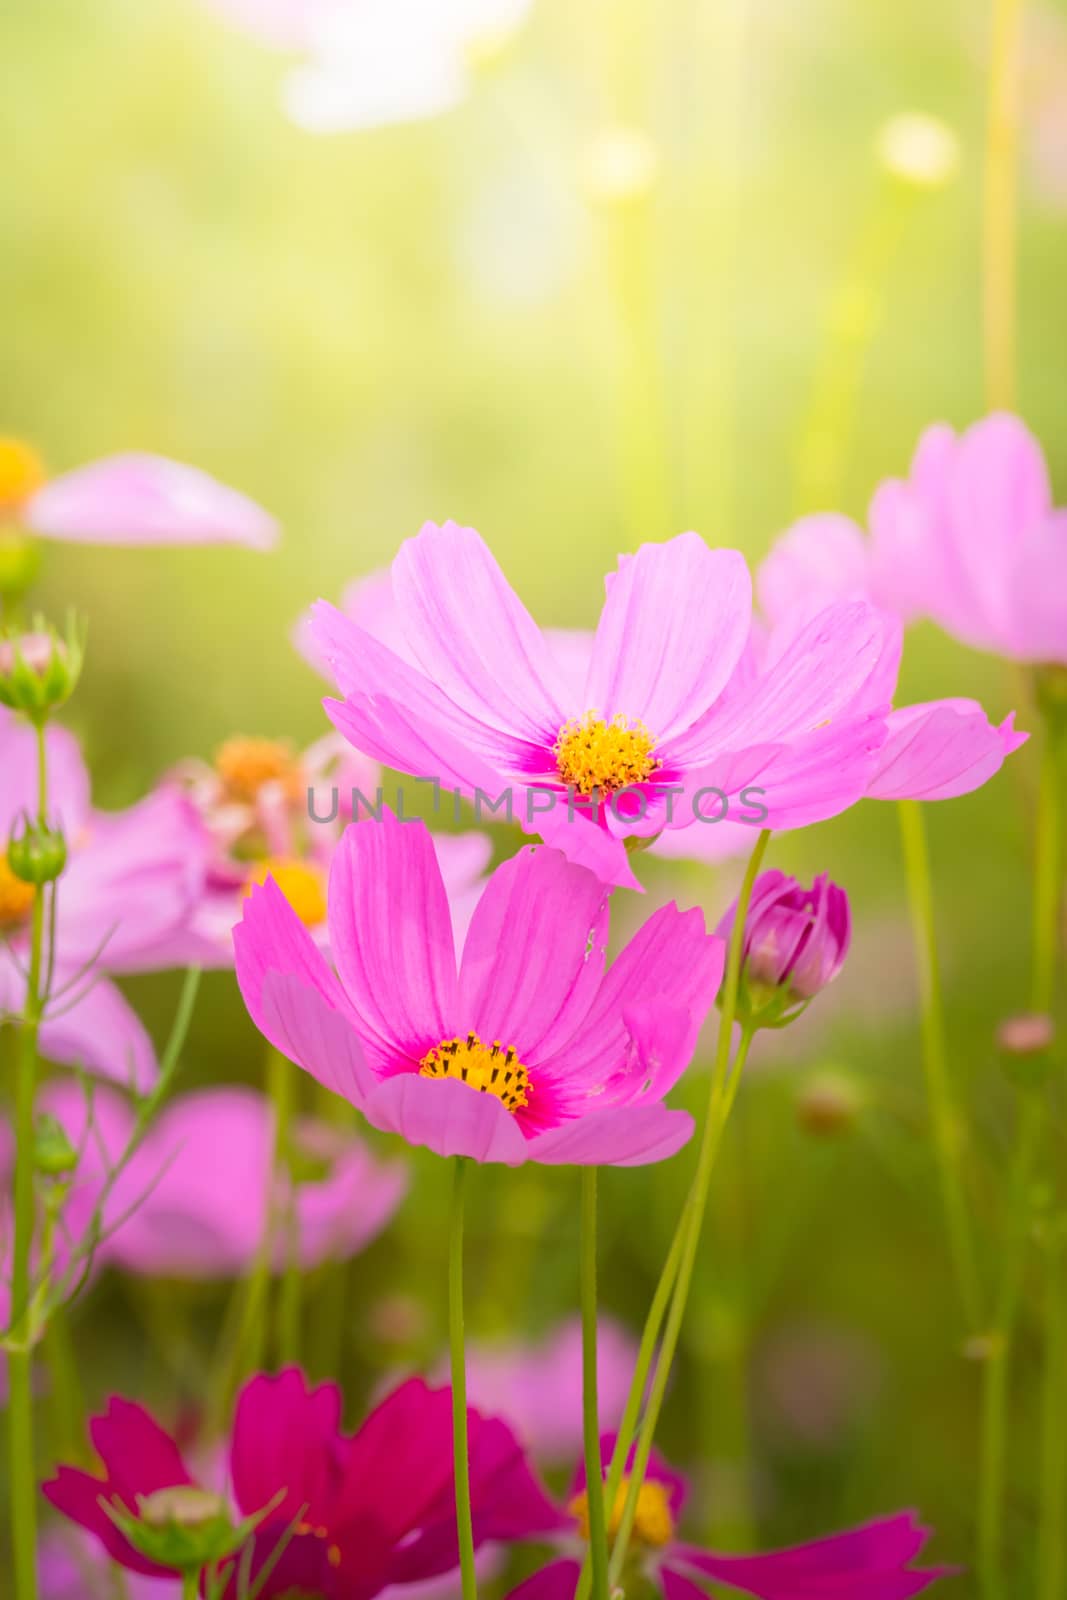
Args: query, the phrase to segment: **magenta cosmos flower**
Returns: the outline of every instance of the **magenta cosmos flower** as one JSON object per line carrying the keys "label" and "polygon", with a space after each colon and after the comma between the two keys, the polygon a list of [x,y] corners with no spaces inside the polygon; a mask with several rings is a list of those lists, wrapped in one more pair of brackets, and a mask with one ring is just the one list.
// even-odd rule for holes
{"label": "magenta cosmos flower", "polygon": [[[56,1062],[75,1065],[145,1092],[157,1074],[155,1054],[147,1032],[109,976],[159,969],[172,963],[156,953],[185,925],[200,897],[206,864],[206,837],[194,809],[175,788],[162,788],[124,812],[104,813],[91,807],[88,775],[75,739],[54,725],[47,732],[49,821],[62,827],[68,846],[68,864],[56,887],[56,926],[51,989],[40,1032],[42,1053]],[[0,770],[3,774],[0,813],[0,1020],[22,1012],[32,895],[6,865],[6,840],[23,813],[37,810],[36,736],[29,725],[0,708]]]}
{"label": "magenta cosmos flower", "polygon": [[334,854],[329,887],[329,937],[336,974],[272,881],[252,893],[235,936],[237,977],[253,1020],[272,1044],[358,1108],[372,1125],[445,1155],[516,1165],[526,1162],[637,1165],[672,1155],[691,1135],[692,1119],[662,1101],[686,1065],[722,976],[725,945],[706,933],[701,912],[667,906],[649,920],[605,973],[609,893],[594,875],[547,848],[526,847],[492,874],[470,921],[458,973],[447,897],[430,835],[421,822],[401,823],[386,811],[382,821],[351,825]]}
{"label": "magenta cosmos flower", "polygon": [[508,801],[515,820],[609,882],[637,888],[624,844],[627,835],[648,836],[724,814],[774,829],[797,826],[839,813],[864,792],[882,743],[897,667],[899,640],[896,622],[862,601],[830,607],[801,630],[767,676],[750,671],[751,583],[743,556],[732,550],[710,550],[695,533],[641,548],[611,575],[584,682],[568,671],[517,598],[477,532],[450,524],[427,527],[403,545],[391,569],[393,602],[407,650],[399,654],[335,608],[319,602],[312,621],[316,648],[330,665],[345,700],[327,702],[327,713],[355,747],[394,767],[496,805]]}
{"label": "magenta cosmos flower", "polygon": [[798,592],[823,603],[844,593],[867,595],[909,620],[926,616],[967,645],[1018,661],[1067,664],[1067,595],[1062,577],[1067,541],[1067,512],[1054,508],[1047,467],[1040,445],[1017,417],[999,412],[984,419],[959,435],[941,423],[922,434],[907,479],[883,482],[873,497],[869,513],[870,537],[842,516],[807,518],[783,538],[761,572],[761,598],[770,614],[795,605]]}
{"label": "magenta cosmos flower", "polygon": [[[778,870],[761,873],[754,883],[744,930],[742,951],[745,1004],[758,1010],[777,991],[788,1004],[808,1002],[839,975],[851,942],[851,917],[847,894],[824,874],[815,879],[810,890]],[[737,905],[735,901],[718,925],[717,933],[728,942],[736,919]]]}
{"label": "magenta cosmos flower", "polygon": [[[667,1600],[706,1600],[709,1584],[768,1600],[907,1600],[928,1588],[949,1569],[913,1566],[930,1535],[911,1512],[881,1518],[847,1532],[771,1553],[752,1556],[723,1556],[680,1541],[675,1532],[688,1494],[688,1483],[654,1451],[639,1496],[628,1560],[634,1582],[651,1582]],[[581,1563],[581,1551],[551,1562],[514,1590],[508,1600],[573,1600]],[[575,1474],[568,1504],[578,1535],[588,1538],[588,1509],[584,1465]],[[609,1512],[609,1531],[612,1536],[618,1529],[629,1484],[624,1476],[615,1506]],[[614,1437],[601,1440],[605,1473],[614,1450]]]}
{"label": "magenta cosmos flower", "polygon": [[105,458],[49,481],[39,456],[28,444],[14,438],[0,438],[0,518],[9,518],[41,537],[77,542],[130,545],[165,545],[235,543],[268,550],[277,542],[278,528],[273,518],[252,501],[198,469],[149,454],[128,453]]}
{"label": "magenta cosmos flower", "polygon": [[[357,1255],[385,1229],[405,1195],[408,1175],[402,1162],[377,1160],[360,1138],[314,1119],[299,1119],[292,1130],[296,1150],[309,1175],[293,1187],[272,1185],[273,1111],[264,1096],[244,1088],[219,1088],[188,1094],[168,1103],[111,1186],[103,1211],[103,1238],[97,1261],[139,1274],[185,1279],[236,1277],[250,1267],[263,1244],[272,1197],[281,1215],[292,1215],[292,1237],[278,1240],[276,1266],[281,1269],[291,1251],[304,1269]],[[39,1096],[39,1109],[56,1117],[80,1157],[63,1215],[65,1233],[74,1241],[82,1238],[107,1183],[129,1143],[134,1127],[134,1112],[125,1097],[104,1088],[88,1102],[79,1085],[57,1081],[46,1085]]]}
{"label": "magenta cosmos flower", "polygon": [[[229,1453],[229,1488],[236,1514],[246,1518],[277,1502],[253,1536],[251,1576],[260,1575],[284,1537],[293,1534],[262,1588],[262,1600],[301,1593],[333,1600],[367,1600],[389,1586],[420,1583],[457,1566],[450,1390],[412,1379],[390,1393],[353,1436],[341,1432],[341,1392],[333,1383],[310,1390],[301,1372],[290,1368],[276,1377],[254,1377],[238,1395]],[[194,1481],[176,1444],[141,1407],[115,1398],[90,1425],[91,1442],[105,1469],[103,1478],[64,1465],[43,1490],[53,1507],[94,1534],[115,1562],[130,1571],[156,1577],[169,1573],[136,1551],[105,1512],[102,1502],[118,1503],[137,1516],[144,1500],[164,1490],[193,1486]],[[473,1528],[476,1543],[521,1539],[558,1529],[561,1519],[531,1471],[514,1436],[502,1422],[468,1410]]]}

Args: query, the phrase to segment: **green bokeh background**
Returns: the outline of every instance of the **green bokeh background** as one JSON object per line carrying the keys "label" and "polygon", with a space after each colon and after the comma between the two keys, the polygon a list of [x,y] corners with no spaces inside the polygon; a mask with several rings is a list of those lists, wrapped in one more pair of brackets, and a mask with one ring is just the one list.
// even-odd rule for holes
{"label": "green bokeh background", "polygon": [[[652,537],[692,527],[757,559],[806,502],[804,448],[819,380],[860,328],[856,386],[832,433],[842,460],[833,503],[860,516],[878,478],[902,470],[923,425],[982,413],[980,214],[986,18],[968,0],[675,0],[539,1],[524,36],[461,110],[435,121],[317,140],[290,126],[277,110],[282,63],[187,0],[50,0],[8,7],[0,24],[0,134],[6,155],[0,222],[0,430],[32,438],[56,472],[120,448],[146,448],[203,466],[271,508],[286,530],[278,553],[49,548],[40,601],[54,613],[73,603],[91,620],[86,677],[68,718],[84,737],[101,803],[132,800],[173,763],[240,731],[309,740],[324,728],[320,685],[288,643],[303,604],[384,563],[425,518],[477,525],[542,623],[587,626],[597,615],[603,574],[635,536],[626,465],[627,337],[615,291],[618,244],[651,252],[655,364],[636,379],[661,433],[670,500]],[[978,1366],[967,1359],[943,1238],[924,1097],[895,810],[869,802],[839,821],[774,844],[771,861],[803,873],[828,869],[853,895],[856,946],[846,975],[795,1033],[760,1041],[713,1193],[713,1217],[663,1434],[666,1445],[698,1478],[692,1531],[741,1538],[737,1476],[746,1454],[761,1543],[787,1541],[902,1505],[922,1507],[944,1560],[972,1560]],[[1014,1105],[994,1059],[993,1030],[1027,995],[1032,752],[1025,752],[982,793],[932,809],[929,819],[955,1070],[967,1100],[983,1269],[998,1257],[996,1201]],[[336,1328],[336,1284],[315,1282],[307,1310],[309,1365],[321,1371],[340,1342],[352,1410],[392,1366],[437,1359],[444,1331],[443,1170],[421,1155],[411,1196],[388,1237],[349,1269],[343,1329]],[[576,1304],[577,1190],[571,1174],[484,1173],[477,1186],[470,1264],[473,1332],[540,1331]],[[77,1311],[74,1332],[90,1401],[117,1385],[171,1413],[201,1397],[223,1302],[212,1292],[104,1281]],[[1045,440],[1062,492],[1067,229],[1032,177],[1026,126],[1022,175],[1020,409]],[[689,1168],[686,1154],[668,1167],[603,1180],[603,1300],[610,1311],[639,1327]],[[579,178],[588,141],[612,119],[643,124],[660,147],[663,178],[646,212],[613,219],[588,204]],[[958,131],[963,159],[954,184],[922,195],[893,188],[876,164],[873,144],[885,118],[906,108],[936,112]],[[1005,668],[923,629],[908,636],[902,698],[975,694],[997,718],[1026,698]],[[1010,1546],[1021,1595],[1032,1560],[1037,1408],[1036,1284],[1030,1283],[1012,1407]],[[188,1052],[186,1083],[258,1079],[261,1047],[225,974],[207,980]],[[819,1141],[797,1125],[797,1084],[828,1063],[853,1077],[866,1106],[851,1131]],[[723,909],[737,874],[647,863],[650,893]],[[773,1375],[784,1348],[815,1339],[820,1359],[791,1382],[824,1420],[841,1403],[840,1425],[798,1429]],[[842,299],[860,240],[891,218],[897,242],[886,267]],[[178,990],[170,976],[129,986],[161,1036]],[[407,1340],[383,1340],[374,1307],[395,1294],[413,1298]],[[1067,86],[1067,9],[1042,12],[1061,48]],[[705,1081],[698,1066],[682,1097],[698,1105]]]}

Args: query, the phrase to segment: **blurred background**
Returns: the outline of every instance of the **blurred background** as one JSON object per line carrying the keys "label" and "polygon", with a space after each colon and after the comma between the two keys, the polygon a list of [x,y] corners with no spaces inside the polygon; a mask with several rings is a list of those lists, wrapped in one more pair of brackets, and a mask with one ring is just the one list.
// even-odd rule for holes
{"label": "blurred background", "polygon": [[[291,124],[279,108],[287,62],[194,0],[54,0],[6,8],[0,27],[0,138],[7,155],[0,221],[0,428],[34,441],[54,472],[122,448],[147,449],[195,463],[260,500],[285,527],[277,553],[50,548],[38,599],[54,615],[73,603],[91,619],[86,673],[68,719],[85,740],[99,803],[126,804],[176,762],[242,732],[308,741],[325,729],[320,684],[289,643],[301,608],[384,563],[426,518],[473,523],[542,624],[590,627],[617,552],[689,527],[758,559],[799,511],[830,505],[861,517],[878,478],[903,471],[922,426],[940,417],[961,425],[983,413],[979,254],[987,18],[971,0],[537,0],[522,31],[476,73],[466,102],[442,117],[322,137]],[[839,821],[773,842],[770,863],[807,875],[826,869],[851,892],[856,922],[854,952],[840,981],[789,1034],[760,1036],[714,1187],[711,1223],[662,1437],[697,1480],[690,1531],[729,1544],[787,1542],[902,1506],[920,1506],[947,1561],[972,1557],[978,1373],[951,1287],[925,1110],[895,808],[867,802]],[[978,1214],[995,1222],[987,1175],[1003,1164],[1009,1096],[992,1044],[997,1021],[1026,1004],[1032,761],[1025,751],[980,794],[929,809],[953,1060],[970,1107]],[[1022,185],[1020,411],[1044,440],[1064,499],[1067,306],[1067,4],[1029,6]],[[394,1369],[437,1362],[444,1342],[444,1168],[428,1156],[413,1159],[414,1188],[387,1236],[347,1269],[342,1333],[335,1332],[336,1284],[314,1284],[306,1315],[309,1366],[322,1372],[340,1336],[351,1410]],[[471,1222],[471,1334],[545,1331],[577,1303],[577,1187],[568,1174],[480,1172]],[[104,1279],[76,1310],[75,1337],[90,1402],[118,1386],[173,1415],[196,1399],[223,1314],[221,1291]],[[688,1156],[642,1174],[607,1173],[602,1184],[604,1309],[639,1330],[690,1168]],[[1000,666],[922,628],[908,635],[901,699],[964,693],[1033,727],[1020,687]],[[261,1081],[261,1047],[228,974],[205,980],[185,1082]],[[1031,1562],[1036,1389],[1025,1322],[1013,1406],[1010,1536],[1018,1571]],[[645,859],[646,905],[620,905],[620,928],[664,897],[724,910],[737,872]],[[912,111],[939,118],[947,144],[918,183],[886,167],[885,125]],[[160,1037],[174,1008],[177,977],[127,985]],[[707,1050],[680,1096],[702,1104]]]}

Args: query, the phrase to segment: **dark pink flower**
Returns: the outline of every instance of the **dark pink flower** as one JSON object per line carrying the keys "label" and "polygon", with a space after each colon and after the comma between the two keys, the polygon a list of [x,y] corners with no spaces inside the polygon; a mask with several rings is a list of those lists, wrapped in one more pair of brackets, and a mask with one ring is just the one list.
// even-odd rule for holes
{"label": "dark pink flower", "polygon": [[[746,919],[742,950],[742,980],[748,995],[782,990],[791,1001],[807,1002],[839,974],[851,941],[851,918],[847,894],[824,874],[817,877],[807,890],[797,880],[775,869],[760,874],[755,882]],[[736,901],[722,918],[716,932],[728,941],[736,917]]]}
{"label": "dark pink flower", "polygon": [[546,847],[526,847],[492,874],[471,919],[458,968],[447,896],[430,835],[421,822],[402,823],[388,815],[349,827],[334,855],[329,885],[329,943],[336,974],[273,882],[252,893],[235,936],[238,979],[252,1018],[268,1039],[326,1087],[350,1100],[372,1125],[443,1154],[514,1165],[526,1162],[635,1165],[666,1158],[687,1142],[693,1119],[664,1105],[664,1098],[687,1065],[721,979],[725,946],[705,931],[702,913],[669,905],[650,918],[605,972],[609,892],[595,875]]}
{"label": "dark pink flower", "polygon": [[[235,1513],[245,1518],[275,1504],[252,1538],[251,1572],[258,1575],[284,1537],[294,1530],[261,1593],[264,1600],[299,1592],[334,1600],[365,1600],[391,1585],[421,1583],[457,1566],[450,1391],[412,1379],[390,1393],[353,1436],[341,1432],[341,1394],[332,1383],[311,1390],[300,1371],[290,1368],[276,1377],[258,1376],[238,1396],[230,1448],[229,1471]],[[105,1471],[102,1478],[65,1466],[44,1487],[45,1496],[63,1514],[92,1532],[120,1567],[153,1577],[168,1574],[135,1551],[99,1503],[117,1500],[136,1515],[139,1497],[194,1482],[177,1445],[140,1406],[116,1399],[90,1424],[91,1439]],[[468,1411],[475,1543],[515,1540],[557,1530],[563,1520],[534,1477],[515,1438],[501,1421]]]}
{"label": "dark pink flower", "polygon": [[[748,1556],[719,1555],[682,1542],[675,1532],[687,1497],[687,1483],[654,1451],[640,1493],[628,1558],[634,1579],[651,1581],[667,1600],[707,1600],[709,1582],[765,1600],[907,1600],[925,1590],[950,1569],[913,1566],[930,1534],[911,1512],[880,1518],[844,1533],[767,1554]],[[581,1563],[579,1553],[552,1561],[511,1593],[509,1600],[573,1600]],[[586,1481],[584,1468],[578,1468],[567,1505],[576,1519],[577,1531],[587,1536]],[[617,1531],[628,1485],[625,1475],[615,1507],[608,1507],[609,1531]],[[615,1446],[613,1436],[601,1440],[605,1471]]]}

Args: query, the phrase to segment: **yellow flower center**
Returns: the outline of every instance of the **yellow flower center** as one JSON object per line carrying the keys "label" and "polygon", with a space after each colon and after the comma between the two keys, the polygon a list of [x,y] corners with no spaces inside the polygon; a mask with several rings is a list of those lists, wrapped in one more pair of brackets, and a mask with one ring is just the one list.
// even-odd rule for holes
{"label": "yellow flower center", "polygon": [[[321,1540],[327,1540],[329,1536],[328,1528],[320,1526],[314,1526],[306,1522],[299,1522],[295,1530],[296,1535],[300,1537],[311,1537]],[[335,1569],[340,1568],[342,1557],[342,1552],[337,1544],[330,1544],[327,1553],[327,1559],[331,1567]]]}
{"label": "yellow flower center", "polygon": [[226,741],[216,752],[215,769],[230,797],[235,800],[248,803],[254,801],[265,784],[280,782],[289,798],[299,799],[303,783],[303,777],[298,760],[291,746],[286,742],[257,737],[236,736]]}
{"label": "yellow flower center", "polygon": [[486,1046],[473,1031],[463,1040],[456,1038],[444,1041],[426,1054],[420,1062],[419,1075],[432,1078],[456,1078],[479,1092],[492,1094],[500,1100],[509,1111],[514,1112],[527,1105],[529,1095],[532,1091],[527,1069],[517,1058],[513,1047],[506,1048],[498,1041]]}
{"label": "yellow flower center", "polygon": [[306,926],[313,927],[323,923],[327,916],[327,900],[323,876],[317,868],[300,860],[283,858],[269,858],[256,864],[252,869],[243,891],[246,898],[254,886],[264,884],[268,877],[273,878],[294,911]]}
{"label": "yellow flower center", "polygon": [[[646,1479],[639,1489],[632,1538],[648,1546],[661,1547],[670,1541],[674,1533],[674,1520],[671,1512],[668,1487],[660,1481]],[[627,1473],[621,1481],[608,1520],[608,1537],[613,1540],[620,1527],[629,1489],[630,1478]],[[568,1509],[577,1519],[583,1537],[589,1539],[589,1512],[587,1491],[583,1490],[569,1502]]]}
{"label": "yellow flower center", "polygon": [[0,436],[0,512],[17,511],[46,481],[46,474],[40,457],[31,447],[19,439]]}
{"label": "yellow flower center", "polygon": [[24,923],[31,913],[34,901],[34,887],[16,877],[9,865],[5,854],[0,852],[0,930],[12,929]]}
{"label": "yellow flower center", "polygon": [[595,791],[606,796],[648,780],[661,763],[654,755],[654,738],[641,722],[629,720],[619,713],[608,721],[591,709],[582,718],[569,721],[559,730],[554,748],[559,777],[567,785],[586,797]]}

